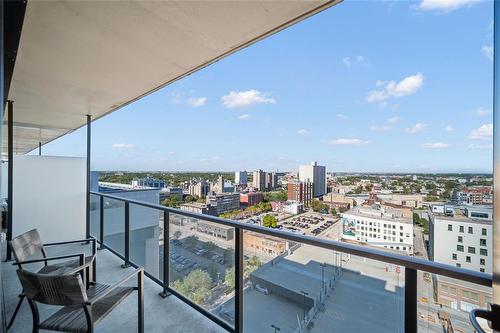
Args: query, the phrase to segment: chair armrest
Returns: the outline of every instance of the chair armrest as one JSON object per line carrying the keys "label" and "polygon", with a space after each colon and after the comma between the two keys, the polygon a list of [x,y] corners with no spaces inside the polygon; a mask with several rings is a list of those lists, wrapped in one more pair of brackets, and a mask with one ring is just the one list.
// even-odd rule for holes
{"label": "chair armrest", "polygon": [[56,242],[48,243],[44,243],[43,246],[53,246],[69,244],[77,243],[90,242],[96,242],[96,239],[92,237],[91,238],[78,240],[66,241]]}
{"label": "chair armrest", "polygon": [[83,263],[84,261],[84,254],[82,253],[78,254],[66,255],[63,256],[51,257],[37,259],[24,261],[18,262],[13,263],[13,265],[17,265],[18,266],[26,264],[36,263],[41,262],[53,260],[68,259],[66,258],[80,257],[80,263]]}
{"label": "chair armrest", "polygon": [[[92,305],[101,300],[107,296],[118,287],[131,278],[140,273],[143,274],[144,268],[140,267],[123,278],[105,290],[105,291],[94,298],[85,303],[87,305]],[[133,288],[137,289],[137,286]]]}

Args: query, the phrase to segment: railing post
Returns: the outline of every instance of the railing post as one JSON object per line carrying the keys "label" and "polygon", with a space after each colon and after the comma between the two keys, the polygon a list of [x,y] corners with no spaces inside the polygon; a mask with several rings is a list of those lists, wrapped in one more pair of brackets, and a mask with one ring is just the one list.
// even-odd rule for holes
{"label": "railing post", "polygon": [[105,248],[104,243],[104,198],[101,194],[100,198],[100,202],[99,219],[100,226],[99,235],[99,239],[100,243],[99,250],[101,250]]}
{"label": "railing post", "polygon": [[[7,240],[6,245],[13,237],[13,173],[13,163],[14,155],[13,151],[14,147],[13,142],[13,101],[9,100],[7,103],[8,125],[8,143],[8,196],[7,209],[8,213],[7,218]],[[11,260],[11,250],[9,246],[7,246],[6,253],[6,260],[9,261]]]}
{"label": "railing post", "polygon": [[130,222],[129,215],[130,209],[129,202],[125,200],[125,261],[123,265],[122,264],[122,268],[125,268],[130,267],[130,258],[129,254],[130,240]]}
{"label": "railing post", "polygon": [[169,267],[170,263],[169,256],[169,212],[165,210],[163,212],[163,291],[158,294],[164,298],[172,294],[168,291],[169,281]]}
{"label": "railing post", "polygon": [[244,266],[243,257],[244,259],[243,250],[243,230],[237,226],[235,229],[235,332],[239,333],[243,332],[243,316],[244,312],[243,305],[243,292],[244,282],[243,273],[244,269],[243,264]]}
{"label": "railing post", "polygon": [[405,325],[405,333],[417,333],[417,270],[410,268],[405,268]]}

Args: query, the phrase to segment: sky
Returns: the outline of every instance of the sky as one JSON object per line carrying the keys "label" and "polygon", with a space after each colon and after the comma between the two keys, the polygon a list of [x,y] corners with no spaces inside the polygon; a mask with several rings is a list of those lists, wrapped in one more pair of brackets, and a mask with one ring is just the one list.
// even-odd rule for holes
{"label": "sky", "polygon": [[[492,172],[493,2],[472,0],[376,1],[345,1],[339,4],[164,88],[93,123],[91,164],[93,170],[165,171],[225,171],[262,169],[267,170],[296,171],[299,165],[317,161],[331,172]],[[44,146],[43,155],[85,156],[85,129],[80,129]]]}

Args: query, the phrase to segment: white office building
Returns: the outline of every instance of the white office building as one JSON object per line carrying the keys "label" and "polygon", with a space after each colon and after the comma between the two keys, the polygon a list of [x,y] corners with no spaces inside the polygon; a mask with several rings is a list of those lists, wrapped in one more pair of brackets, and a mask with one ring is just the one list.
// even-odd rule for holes
{"label": "white office building", "polygon": [[327,193],[326,172],[326,166],[318,166],[317,162],[313,162],[309,165],[303,165],[299,166],[299,181],[308,181],[313,183],[313,196],[316,197],[322,196]]}
{"label": "white office building", "polygon": [[445,210],[432,208],[429,230],[429,252],[432,260],[446,264],[477,271],[491,273],[492,271],[492,209],[488,207],[465,206],[460,209],[456,208],[452,210],[447,206]]}
{"label": "white office building", "polygon": [[413,221],[395,211],[387,211],[383,208],[376,208],[361,206],[363,207],[356,207],[342,214],[343,232],[343,238],[347,240],[352,240],[365,243],[369,245],[400,251],[408,255],[413,255]]}

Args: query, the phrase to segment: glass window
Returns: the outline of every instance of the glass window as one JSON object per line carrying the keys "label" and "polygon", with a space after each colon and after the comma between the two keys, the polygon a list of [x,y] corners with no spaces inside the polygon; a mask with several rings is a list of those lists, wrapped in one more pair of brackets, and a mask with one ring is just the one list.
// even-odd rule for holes
{"label": "glass window", "polygon": [[468,227],[468,232],[469,234],[473,234],[473,227]]}
{"label": "glass window", "polygon": [[487,235],[487,231],[486,228],[482,228],[482,235],[485,236]]}
{"label": "glass window", "polygon": [[463,242],[463,237],[462,236],[458,236],[458,242],[461,243]]}
{"label": "glass window", "polygon": [[480,265],[485,265],[485,260],[486,259],[482,258],[480,260]]}
{"label": "glass window", "polygon": [[466,256],[466,261],[467,263],[471,263],[471,257],[470,256]]}
{"label": "glass window", "polygon": [[456,263],[456,267],[460,268],[461,266],[461,264],[460,263]]}
{"label": "glass window", "polygon": [[483,272],[484,274],[485,270],[484,268],[480,268],[480,272]]}
{"label": "glass window", "polygon": [[457,260],[457,254],[455,253],[452,254],[452,259],[455,260]]}
{"label": "glass window", "polygon": [[448,224],[448,231],[452,231],[452,224]]}
{"label": "glass window", "polygon": [[480,249],[480,255],[482,255],[487,256],[488,255],[487,250],[488,249]]}
{"label": "glass window", "polygon": [[468,247],[468,253],[475,254],[475,247]]}
{"label": "glass window", "polygon": [[480,239],[480,246],[486,246],[486,239]]}
{"label": "glass window", "polygon": [[464,246],[462,245],[457,245],[457,251],[462,252],[464,252]]}
{"label": "glass window", "polygon": [[464,226],[459,226],[459,232],[462,232],[463,234],[464,230]]}

